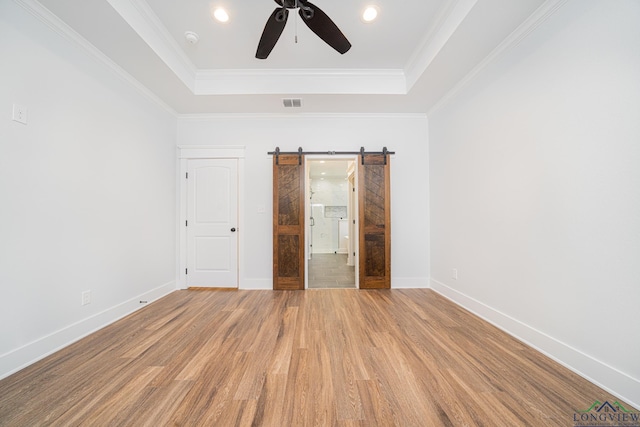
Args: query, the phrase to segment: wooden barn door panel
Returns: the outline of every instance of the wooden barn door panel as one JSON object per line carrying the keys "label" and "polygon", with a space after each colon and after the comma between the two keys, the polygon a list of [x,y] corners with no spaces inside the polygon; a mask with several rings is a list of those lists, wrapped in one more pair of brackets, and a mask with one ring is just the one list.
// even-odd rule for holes
{"label": "wooden barn door panel", "polygon": [[359,264],[360,289],[387,289],[391,287],[391,250],[390,239],[391,235],[390,224],[390,180],[389,155],[364,155],[364,162],[360,158],[359,177],[359,221],[360,225]]}
{"label": "wooden barn door panel", "polygon": [[280,155],[273,158],[273,204],[274,208],[273,223],[273,288],[277,290],[304,290],[304,252],[305,246],[304,225],[304,157],[296,155]]}

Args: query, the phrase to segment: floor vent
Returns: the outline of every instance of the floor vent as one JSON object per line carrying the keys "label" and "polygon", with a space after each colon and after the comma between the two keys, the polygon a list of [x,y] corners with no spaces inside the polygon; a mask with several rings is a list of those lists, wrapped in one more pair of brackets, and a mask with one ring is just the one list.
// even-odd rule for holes
{"label": "floor vent", "polygon": [[300,108],[302,105],[302,100],[299,98],[287,98],[283,99],[283,104],[285,108]]}

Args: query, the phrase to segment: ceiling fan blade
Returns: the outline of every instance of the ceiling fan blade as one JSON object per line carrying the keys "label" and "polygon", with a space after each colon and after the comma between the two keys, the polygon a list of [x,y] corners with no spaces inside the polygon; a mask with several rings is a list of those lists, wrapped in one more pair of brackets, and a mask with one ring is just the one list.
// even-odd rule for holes
{"label": "ceiling fan blade", "polygon": [[286,8],[276,8],[267,21],[257,48],[256,58],[261,59],[266,59],[273,49],[283,31],[287,21],[289,12]]}
{"label": "ceiling fan blade", "polygon": [[303,4],[310,7],[314,12],[310,13],[302,8],[300,8],[299,13],[306,25],[325,42],[337,51],[342,54],[346,53],[352,46],[345,36],[331,19],[319,8],[310,2],[304,1]]}

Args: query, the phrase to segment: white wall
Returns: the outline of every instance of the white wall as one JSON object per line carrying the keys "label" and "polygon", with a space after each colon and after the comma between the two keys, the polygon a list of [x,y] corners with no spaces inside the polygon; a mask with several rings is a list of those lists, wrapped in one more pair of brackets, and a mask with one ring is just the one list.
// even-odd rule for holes
{"label": "white wall", "polygon": [[[597,0],[572,0],[519,45],[506,53],[442,108],[430,115],[431,249],[432,287],[502,326],[635,405],[640,407],[640,342],[637,331],[640,324],[640,91],[640,2],[632,0],[605,2]],[[452,280],[452,268],[458,268],[459,280]]]}
{"label": "white wall", "polygon": [[[11,1],[1,1],[0,7],[0,235],[0,378],[141,306],[139,299],[151,300],[175,289],[175,118],[146,99],[108,68],[73,43],[64,39]],[[29,107],[27,126],[11,120],[13,102]],[[92,303],[81,307],[81,291],[92,291]]]}
{"label": "white wall", "polygon": [[[241,191],[244,199],[244,225],[240,228],[241,261],[240,288],[272,289],[272,157],[266,154],[279,146],[282,151],[296,151],[300,147],[307,151],[357,151],[363,146],[370,151],[380,151],[385,146],[397,153],[391,160],[392,268],[392,287],[428,287],[428,170],[427,121],[425,115],[383,116],[364,115],[326,116],[291,115],[287,116],[233,116],[183,117],[178,120],[178,144],[182,146],[193,145],[238,145],[246,147],[244,187]],[[260,206],[266,206],[266,213],[257,213]]]}

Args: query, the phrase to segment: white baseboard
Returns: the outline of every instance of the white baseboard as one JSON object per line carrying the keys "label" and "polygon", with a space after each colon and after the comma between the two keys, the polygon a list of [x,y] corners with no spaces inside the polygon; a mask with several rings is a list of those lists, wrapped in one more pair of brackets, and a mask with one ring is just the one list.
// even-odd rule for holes
{"label": "white baseboard", "polygon": [[0,356],[0,380],[48,356],[106,326],[138,310],[148,304],[140,304],[141,300],[150,303],[175,291],[177,286],[174,280],[163,285],[75,323]]}
{"label": "white baseboard", "polygon": [[273,290],[273,283],[272,279],[243,279],[240,284],[239,289],[246,290]]}
{"label": "white baseboard", "polygon": [[572,347],[505,314],[434,279],[431,279],[431,289],[511,335],[593,383],[637,408],[640,408],[640,380],[632,377]]}
{"label": "white baseboard", "polygon": [[420,289],[429,288],[429,279],[425,277],[392,277],[391,282],[391,289]]}

